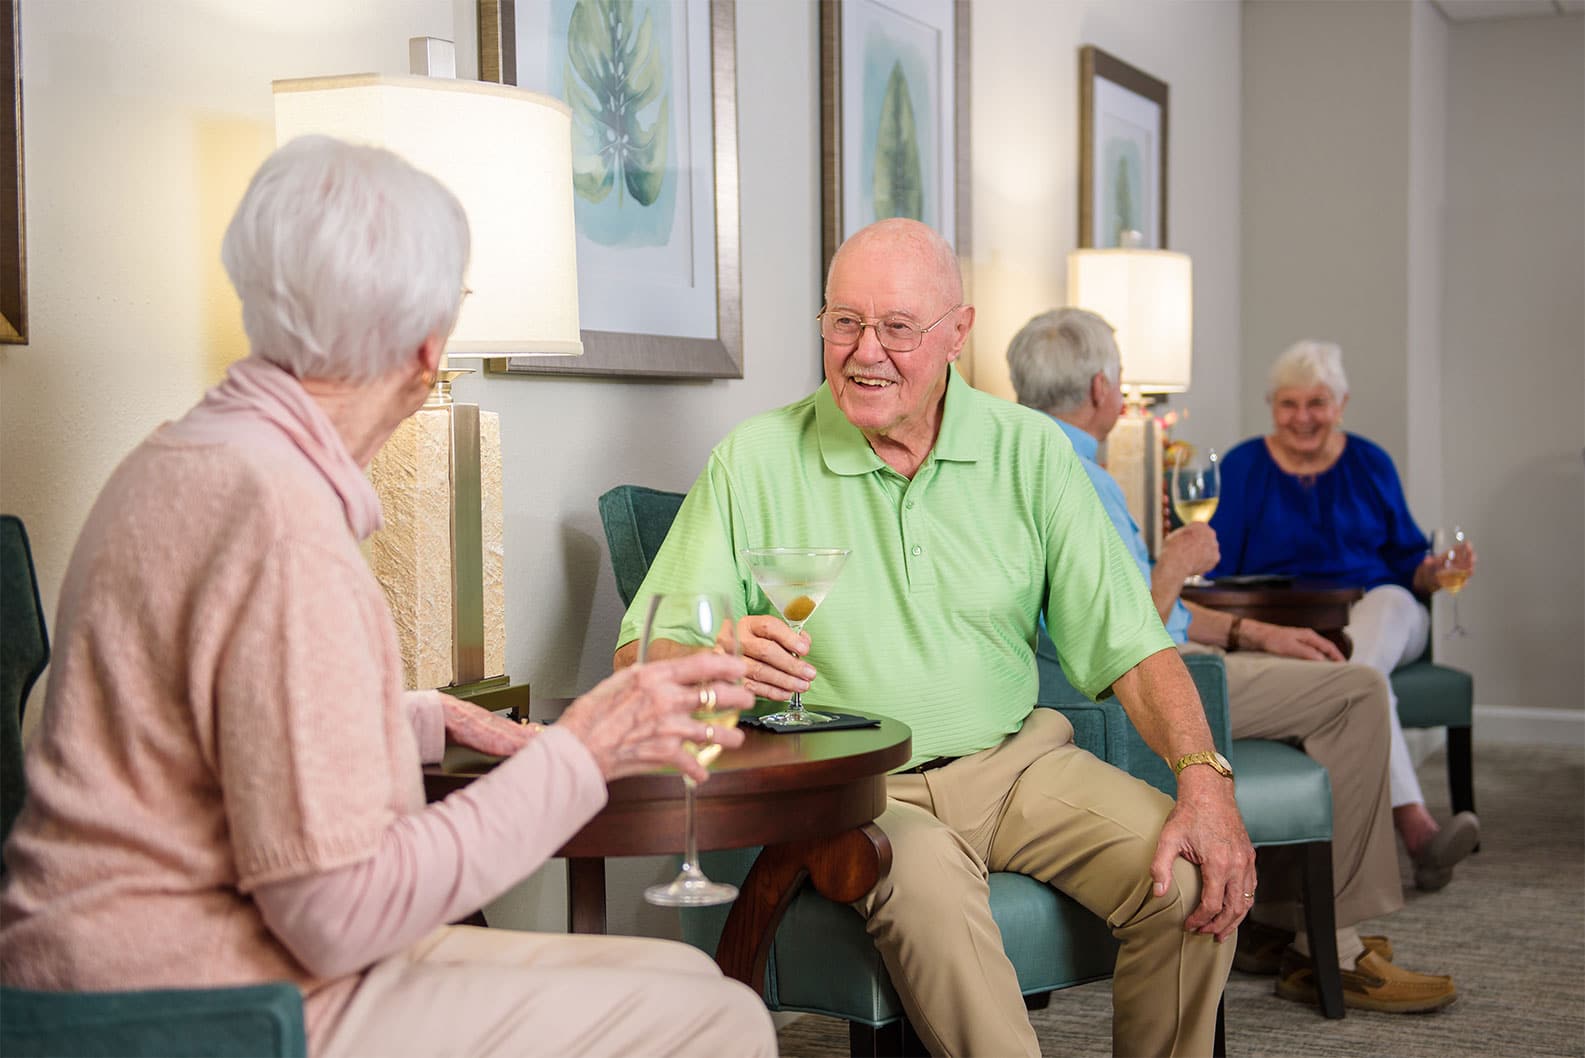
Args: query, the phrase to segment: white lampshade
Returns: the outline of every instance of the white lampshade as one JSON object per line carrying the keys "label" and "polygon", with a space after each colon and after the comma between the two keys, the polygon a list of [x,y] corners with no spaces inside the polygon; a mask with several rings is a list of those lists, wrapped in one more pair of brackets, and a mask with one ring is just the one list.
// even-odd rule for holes
{"label": "white lampshade", "polygon": [[1141,393],[1183,392],[1190,386],[1192,359],[1192,270],[1189,256],[1166,250],[1122,249],[1080,249],[1068,256],[1068,305],[1097,313],[1114,327],[1122,364],[1121,382]]}
{"label": "white lampshade", "polygon": [[470,289],[446,352],[463,356],[581,355],[579,324],[569,109],[556,99],[507,85],[433,77],[360,74],[274,81],[277,143],[311,132],[388,148],[444,183],[461,201],[471,227],[472,253],[466,283]]}

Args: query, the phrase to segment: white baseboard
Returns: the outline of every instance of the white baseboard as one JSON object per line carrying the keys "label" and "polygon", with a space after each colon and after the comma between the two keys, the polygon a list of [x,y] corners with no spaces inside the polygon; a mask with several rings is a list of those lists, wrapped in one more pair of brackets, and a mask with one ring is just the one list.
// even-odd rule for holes
{"label": "white baseboard", "polygon": [[1585,746],[1585,712],[1577,709],[1548,709],[1531,707],[1476,705],[1474,709],[1473,737],[1476,742],[1546,745],[1551,744]]}

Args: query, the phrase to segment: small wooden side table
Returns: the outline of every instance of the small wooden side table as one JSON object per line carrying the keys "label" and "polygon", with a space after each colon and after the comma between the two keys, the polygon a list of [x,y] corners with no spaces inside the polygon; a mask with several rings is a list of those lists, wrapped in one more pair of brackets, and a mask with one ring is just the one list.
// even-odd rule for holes
{"label": "small wooden side table", "polygon": [[1222,587],[1215,584],[1205,587],[1184,587],[1182,599],[1205,607],[1278,625],[1311,628],[1338,646],[1346,658],[1352,654],[1352,644],[1345,632],[1351,605],[1365,594],[1358,588],[1342,588],[1298,582],[1290,586],[1257,586]]}

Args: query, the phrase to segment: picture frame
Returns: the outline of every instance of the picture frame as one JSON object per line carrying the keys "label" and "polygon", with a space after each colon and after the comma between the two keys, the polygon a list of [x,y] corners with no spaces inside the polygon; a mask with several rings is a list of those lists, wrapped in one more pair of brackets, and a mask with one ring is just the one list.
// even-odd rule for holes
{"label": "picture frame", "polygon": [[[838,246],[851,234],[882,216],[912,215],[930,225],[952,244],[961,262],[968,259],[971,246],[969,61],[970,6],[967,0],[820,0],[820,104],[822,139],[822,224],[821,281]],[[903,179],[876,181],[876,159],[885,153],[896,158],[899,142],[906,160],[910,139],[917,151],[917,165],[902,164]]]}
{"label": "picture frame", "polygon": [[0,101],[0,344],[28,344],[28,335],[23,144],[23,105],[20,46],[20,29],[17,0],[6,0],[4,7],[4,25],[0,25],[0,90],[6,94]]}
{"label": "picture frame", "polygon": [[[486,363],[487,373],[679,379],[741,378],[743,374],[741,271],[736,95],[735,0],[641,0],[638,18],[649,18],[647,33],[596,42],[602,46],[646,48],[644,56],[629,55],[624,70],[651,64],[663,73],[659,96],[626,117],[659,132],[628,170],[613,165],[602,186],[585,167],[578,175],[580,134],[588,146],[599,115],[590,105],[573,107],[582,356],[574,358],[515,357]],[[573,12],[586,3],[581,19],[599,12],[599,0],[477,0],[481,80],[515,85],[566,99],[568,83],[591,105],[597,96],[578,80],[580,68],[568,59],[567,44]]]}
{"label": "picture frame", "polygon": [[1080,50],[1079,247],[1106,248],[1120,246],[1119,231],[1132,230],[1140,232],[1139,247],[1162,249],[1168,247],[1168,173],[1169,89],[1166,83],[1089,44]]}

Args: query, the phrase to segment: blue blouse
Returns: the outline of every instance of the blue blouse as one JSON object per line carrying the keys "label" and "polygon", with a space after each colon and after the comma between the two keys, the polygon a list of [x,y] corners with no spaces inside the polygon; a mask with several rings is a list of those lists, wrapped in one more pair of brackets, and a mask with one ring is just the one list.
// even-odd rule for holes
{"label": "blue blouse", "polygon": [[1428,541],[1410,514],[1395,467],[1384,450],[1365,438],[1349,433],[1342,455],[1332,467],[1310,480],[1283,471],[1271,457],[1263,438],[1250,439],[1231,449],[1222,462],[1222,497],[1211,525],[1218,537],[1222,560],[1209,576],[1243,574],[1284,574],[1322,583],[1369,589],[1383,584],[1398,584],[1412,591],[1413,574],[1428,550]]}

